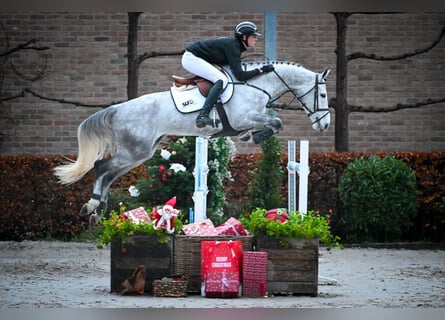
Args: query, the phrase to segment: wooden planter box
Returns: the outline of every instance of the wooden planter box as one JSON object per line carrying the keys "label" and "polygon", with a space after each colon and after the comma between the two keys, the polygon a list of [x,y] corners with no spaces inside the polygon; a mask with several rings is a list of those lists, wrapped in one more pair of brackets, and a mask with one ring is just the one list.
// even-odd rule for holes
{"label": "wooden planter box", "polygon": [[244,251],[251,251],[253,243],[253,236],[197,236],[175,235],[174,240],[174,274],[186,276],[188,284],[187,287],[187,292],[194,293],[201,293],[201,242],[204,241],[220,240],[218,241],[240,240]]}
{"label": "wooden planter box", "polygon": [[268,253],[267,270],[267,293],[279,293],[314,296],[318,296],[318,270],[319,248],[319,239],[285,239],[289,244],[287,248],[282,246],[279,240],[273,237],[261,236],[256,236],[256,251],[264,251]]}
{"label": "wooden planter box", "polygon": [[111,268],[111,292],[120,292],[120,287],[123,281],[132,275],[136,266],[140,265],[144,265],[146,269],[145,293],[149,294],[153,293],[153,283],[155,279],[159,279],[165,276],[167,277],[171,276],[173,268],[173,242],[172,237],[168,243],[159,243],[158,236],[154,235],[135,235],[127,238],[125,245],[123,246],[121,241],[112,242],[110,246],[111,252],[110,256]]}

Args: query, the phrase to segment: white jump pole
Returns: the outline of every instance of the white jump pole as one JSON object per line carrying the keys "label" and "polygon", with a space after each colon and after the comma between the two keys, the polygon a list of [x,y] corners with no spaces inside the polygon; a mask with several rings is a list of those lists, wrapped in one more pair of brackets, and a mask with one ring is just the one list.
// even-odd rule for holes
{"label": "white jump pole", "polygon": [[195,183],[195,189],[193,197],[194,203],[194,213],[193,222],[199,222],[206,219],[206,199],[208,191],[207,183],[208,165],[208,139],[200,136],[196,138],[195,149],[195,167],[194,171]]}
{"label": "white jump pole", "polygon": [[[299,173],[299,211],[302,215],[307,213],[307,203],[308,183],[309,167],[308,163],[309,151],[309,142],[306,140],[300,140],[300,162],[295,162],[295,141],[288,141],[288,206],[289,211],[295,211],[295,194],[296,190],[295,183],[296,177],[295,173]],[[335,285],[337,284],[337,280],[319,275],[318,276],[318,282]]]}
{"label": "white jump pole", "polygon": [[295,140],[288,141],[288,167],[287,165],[288,173],[288,211],[296,211],[296,172],[299,176],[299,204],[298,211],[302,214],[307,214],[307,203],[308,183],[309,167],[308,163],[309,151],[309,142],[306,140],[300,140],[300,161],[299,163],[295,161],[295,142]]}
{"label": "white jump pole", "polygon": [[308,162],[309,152],[309,144],[308,140],[300,140],[300,159],[299,182],[299,211],[302,215],[307,213],[307,204],[308,184],[309,166]]}
{"label": "white jump pole", "polygon": [[288,143],[288,167],[287,165],[288,171],[288,208],[289,212],[296,211],[296,171],[299,171],[299,163],[296,162],[295,155],[296,148],[295,147],[295,140],[289,140]]}

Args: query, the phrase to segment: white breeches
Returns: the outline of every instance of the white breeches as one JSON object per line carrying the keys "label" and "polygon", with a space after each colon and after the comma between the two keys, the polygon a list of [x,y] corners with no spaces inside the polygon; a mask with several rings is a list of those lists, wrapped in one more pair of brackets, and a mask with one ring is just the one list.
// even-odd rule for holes
{"label": "white breeches", "polygon": [[213,65],[209,63],[203,59],[195,56],[192,52],[185,51],[182,57],[182,67],[192,74],[197,75],[214,83],[218,80],[223,80],[223,88],[227,87],[228,81],[226,76]]}

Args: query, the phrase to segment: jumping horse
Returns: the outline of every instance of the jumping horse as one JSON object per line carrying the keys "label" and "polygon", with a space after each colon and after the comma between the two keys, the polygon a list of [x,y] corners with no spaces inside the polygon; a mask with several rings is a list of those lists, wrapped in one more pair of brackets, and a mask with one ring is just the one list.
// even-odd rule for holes
{"label": "jumping horse", "polygon": [[222,93],[220,104],[224,106],[213,112],[214,125],[198,129],[195,124],[196,113],[202,105],[204,99],[198,91],[189,87],[183,90],[173,87],[168,91],[146,94],[128,101],[110,106],[91,115],[80,123],[78,130],[78,153],[77,160],[66,163],[54,168],[54,173],[61,184],[70,184],[79,180],[94,167],[94,185],[91,199],[83,205],[80,211],[81,216],[90,215],[90,227],[95,226],[106,212],[110,186],[119,177],[153,156],[162,138],[167,135],[186,136],[238,136],[244,140],[252,140],[257,144],[282,130],[282,120],[267,111],[273,103],[289,92],[293,96],[292,101],[297,100],[306,113],[312,124],[312,128],[321,132],[329,128],[330,116],[326,87],[326,78],[331,70],[327,69],[321,73],[313,72],[296,63],[280,61],[265,61],[263,62],[243,62],[243,69],[250,70],[268,64],[273,64],[275,70],[244,82],[235,81],[230,69],[226,66],[221,67],[229,78],[229,84]]}

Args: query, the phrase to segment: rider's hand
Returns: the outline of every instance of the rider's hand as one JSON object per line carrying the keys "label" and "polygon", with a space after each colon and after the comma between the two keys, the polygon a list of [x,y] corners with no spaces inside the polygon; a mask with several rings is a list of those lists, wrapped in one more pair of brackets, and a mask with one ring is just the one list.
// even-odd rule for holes
{"label": "rider's hand", "polygon": [[262,73],[266,73],[274,71],[274,69],[273,65],[266,65],[262,67],[261,66]]}

